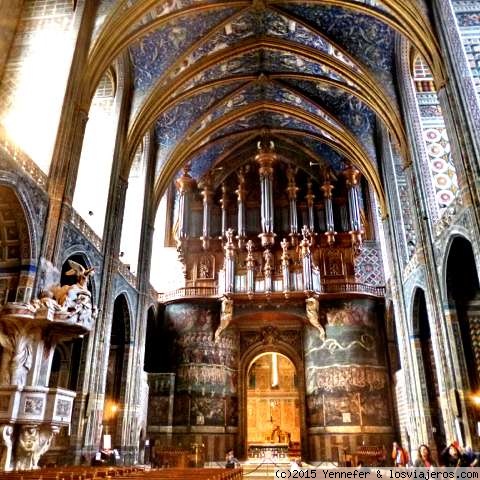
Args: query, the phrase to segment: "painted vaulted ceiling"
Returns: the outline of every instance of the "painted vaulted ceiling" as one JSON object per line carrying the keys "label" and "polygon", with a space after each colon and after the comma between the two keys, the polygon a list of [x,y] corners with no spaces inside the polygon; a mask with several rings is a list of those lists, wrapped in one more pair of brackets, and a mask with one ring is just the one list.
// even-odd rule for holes
{"label": "painted vaulted ceiling", "polygon": [[91,55],[89,78],[93,86],[107,66],[108,59],[127,51],[133,78],[133,101],[128,137],[128,155],[132,157],[146,132],[154,129],[157,146],[157,197],[161,194],[186,162],[190,162],[192,175],[199,178],[213,168],[218,172],[224,165],[228,171],[252,160],[259,135],[266,132],[276,142],[277,153],[317,176],[319,167],[309,163],[327,165],[337,171],[352,163],[358,166],[377,192],[381,192],[375,143],[377,122],[382,122],[389,130],[394,141],[401,151],[406,147],[395,87],[395,41],[397,35],[406,35],[435,70],[435,56],[429,56],[429,47],[435,43],[423,13],[414,0],[318,0],[314,1],[280,0],[127,0],[122,1],[102,0]]}

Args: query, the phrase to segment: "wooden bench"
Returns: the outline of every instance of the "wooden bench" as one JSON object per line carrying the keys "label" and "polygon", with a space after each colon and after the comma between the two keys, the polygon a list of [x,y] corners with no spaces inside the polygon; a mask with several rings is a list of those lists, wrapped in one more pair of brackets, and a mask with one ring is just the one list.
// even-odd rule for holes
{"label": "wooden bench", "polygon": [[120,478],[124,480],[137,480],[141,479],[154,480],[240,480],[243,475],[242,469],[202,468],[174,468],[150,470],[145,470],[139,467],[110,467],[106,468],[73,466],[69,467],[48,468],[32,471],[26,471],[0,472],[0,480],[95,480],[116,478]]}

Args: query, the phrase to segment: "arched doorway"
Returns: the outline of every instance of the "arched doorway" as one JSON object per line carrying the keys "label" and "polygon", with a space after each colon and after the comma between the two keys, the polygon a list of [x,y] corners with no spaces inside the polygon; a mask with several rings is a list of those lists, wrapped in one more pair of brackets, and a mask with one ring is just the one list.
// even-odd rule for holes
{"label": "arched doorway", "polygon": [[166,368],[162,364],[162,357],[159,351],[159,340],[162,336],[160,323],[153,307],[150,307],[147,312],[147,323],[145,343],[144,371],[151,373],[163,372],[162,368]]}
{"label": "arched doorway", "polygon": [[300,434],[300,397],[298,387],[298,375],[294,364],[289,358],[276,352],[267,352],[259,354],[251,363],[247,375],[247,389],[247,434],[248,456],[252,458],[279,457],[279,461],[290,453],[296,456],[300,454],[301,439]]}
{"label": "arched doorway", "polygon": [[[273,440],[280,440],[273,431],[279,422],[280,430],[290,433],[290,455],[297,455],[307,459],[308,439],[306,418],[305,375],[305,367],[303,359],[293,345],[287,343],[282,340],[271,342],[254,343],[240,358],[239,379],[238,383],[239,393],[239,439],[238,456],[244,458],[248,458],[249,450],[249,423],[248,408],[249,398],[256,398],[260,401],[262,394],[259,389],[256,395],[252,395],[256,389],[252,388],[253,384],[263,385],[260,379],[255,378],[251,375],[263,364],[272,363],[272,354],[276,354],[279,373],[279,384],[288,385],[289,393],[285,395],[285,399],[291,400],[290,407],[295,413],[293,414],[298,420],[295,432],[288,422],[282,425],[285,415],[285,408],[282,417],[281,402],[271,404],[269,400],[278,401],[279,387],[267,382],[268,374],[265,375],[265,395],[263,399],[263,409],[267,421],[264,425],[263,444],[271,443],[272,433],[277,437]],[[282,374],[281,367],[288,365],[288,372],[281,380]],[[270,421],[270,408],[272,408],[272,421]],[[250,417],[250,426],[253,421]],[[272,372],[272,366],[268,367]],[[285,440],[285,436],[280,439]],[[272,425],[278,419],[277,423]]]}
{"label": "arched doorway", "polygon": [[435,362],[431,333],[426,302],[425,293],[422,289],[418,288],[415,293],[413,305],[413,321],[415,340],[415,346],[419,363],[421,381],[426,387],[426,398],[423,400],[427,402],[427,408],[431,423],[431,429],[437,452],[441,452],[446,443],[444,422],[441,409],[439,384]]}
{"label": "arched doorway", "polygon": [[121,444],[122,405],[125,395],[125,388],[128,358],[128,346],[130,339],[130,316],[128,304],[125,296],[122,294],[115,299],[110,340],[110,347],[108,359],[105,395],[104,420],[105,432],[111,435],[112,446],[117,446]]}
{"label": "arched doorway", "polygon": [[448,299],[450,310],[455,312],[452,323],[454,330],[459,330],[470,388],[473,392],[478,390],[480,386],[480,348],[477,342],[473,342],[472,338],[477,338],[480,331],[480,291],[478,275],[472,248],[470,242],[461,237],[456,237],[452,243],[448,257],[446,275]]}
{"label": "arched doorway", "polygon": [[[458,378],[462,380],[464,390],[463,397],[466,403],[466,411],[462,411],[462,403],[458,394],[454,397],[457,410],[456,428],[462,441],[470,443],[474,448],[478,448],[479,440],[475,433],[477,429],[477,423],[480,419],[480,413],[478,409],[478,391],[480,387],[480,346],[477,341],[480,336],[480,290],[478,274],[473,250],[469,241],[462,237],[455,237],[451,245],[446,265],[446,286],[448,301],[448,313],[450,317],[459,363],[459,371],[455,372]],[[460,417],[469,424],[466,432]]]}

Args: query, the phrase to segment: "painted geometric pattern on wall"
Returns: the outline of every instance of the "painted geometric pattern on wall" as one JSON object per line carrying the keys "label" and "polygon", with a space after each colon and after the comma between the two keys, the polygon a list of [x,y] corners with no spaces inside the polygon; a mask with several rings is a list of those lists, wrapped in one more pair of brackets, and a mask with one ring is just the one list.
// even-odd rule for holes
{"label": "painted geometric pattern on wall", "polygon": [[362,253],[355,258],[354,266],[355,270],[355,277],[357,282],[373,286],[384,286],[385,282],[383,270],[383,264],[379,248],[375,247],[371,247],[367,245],[363,245],[361,252]]}
{"label": "painted geometric pattern on wall", "polygon": [[463,39],[467,60],[471,70],[474,83],[478,98],[480,102],[480,35],[473,38],[465,35]]}
{"label": "painted geometric pattern on wall", "polygon": [[449,206],[454,201],[458,191],[458,184],[456,172],[452,162],[450,145],[445,127],[441,126],[434,128],[424,128],[423,135],[425,141],[432,181],[435,191],[435,195],[437,203],[441,212]]}
{"label": "painted geometric pattern on wall", "polygon": [[474,1],[454,0],[452,3],[454,8],[467,60],[473,79],[478,99],[480,103],[480,1]]}

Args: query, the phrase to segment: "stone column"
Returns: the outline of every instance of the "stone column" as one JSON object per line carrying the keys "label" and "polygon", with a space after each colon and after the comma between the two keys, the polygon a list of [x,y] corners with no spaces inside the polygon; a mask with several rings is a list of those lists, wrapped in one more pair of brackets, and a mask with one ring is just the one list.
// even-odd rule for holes
{"label": "stone column", "polygon": [[50,170],[50,175],[48,184],[49,206],[44,232],[41,256],[57,266],[60,260],[64,220],[69,217],[77,175],[81,152],[88,114],[88,105],[82,105],[81,99],[82,89],[78,87],[82,84],[82,79],[86,65],[89,48],[95,22],[96,2],[86,2],[78,4],[80,9],[78,13],[80,23],[77,37],[58,130]]}
{"label": "stone column", "polygon": [[91,340],[93,346],[92,357],[88,359],[85,367],[85,371],[95,371],[99,374],[87,376],[85,390],[88,394],[88,401],[85,414],[87,418],[83,440],[83,450],[88,455],[93,455],[97,450],[100,444],[104,410],[104,396],[106,380],[113,312],[115,277],[118,270],[118,256],[120,248],[121,230],[125,204],[128,182],[118,176],[115,180],[115,186],[109,190],[112,194],[109,201],[108,217],[106,223],[106,232],[105,243],[107,250],[105,254],[104,268],[100,293],[99,309],[100,313],[94,333]]}
{"label": "stone column", "polygon": [[126,383],[124,414],[122,420],[122,453],[126,462],[133,463],[138,462],[139,450],[139,435],[141,428],[146,426],[146,414],[144,406],[145,399],[141,396],[145,390],[143,370],[148,307],[152,302],[150,295],[150,277],[151,257],[156,211],[153,203],[155,180],[155,169],[157,148],[154,131],[150,131],[145,140],[144,150],[146,158],[147,169],[145,179],[145,192],[143,206],[137,278],[138,299],[136,313],[137,322],[135,322],[134,345],[132,352],[132,361],[128,363],[128,369],[126,377],[131,380]]}
{"label": "stone column", "polygon": [[[75,411],[77,415],[73,423],[71,444],[75,452],[76,461],[80,461],[81,456],[85,454],[88,458],[96,452],[100,442],[100,435],[103,416],[103,395],[105,384],[111,326],[111,321],[113,310],[113,290],[115,285],[114,278],[118,270],[121,232],[128,180],[122,173],[124,165],[129,163],[129,159],[122,157],[123,144],[128,128],[128,123],[130,116],[130,77],[125,74],[126,66],[120,58],[116,65],[118,83],[117,94],[121,99],[120,113],[118,118],[111,177],[108,196],[102,251],[104,261],[98,299],[98,307],[99,315],[97,324],[89,336],[85,362],[79,382],[80,387],[77,395]],[[87,375],[91,371],[103,372],[98,375]]]}
{"label": "stone column", "polygon": [[[470,66],[467,61],[461,36],[458,26],[454,8],[450,0],[440,0],[432,4],[433,20],[438,32],[440,46],[443,56],[445,70],[444,74],[446,78],[436,78],[436,85],[444,116],[451,116],[452,123],[457,126],[455,134],[458,138],[459,143],[462,147],[464,159],[469,165],[466,169],[468,174],[470,170],[475,179],[480,175],[480,138],[479,134],[480,128],[480,105],[474,85]],[[451,104],[451,114],[440,96],[440,92],[444,85]],[[450,141],[452,141],[453,131],[448,131]]]}
{"label": "stone column", "polygon": [[263,248],[273,244],[275,235],[273,231],[274,225],[273,187],[273,163],[276,159],[273,141],[263,141],[258,144],[259,152],[254,159],[259,163],[259,169],[261,193],[261,221],[262,233],[259,235]]}

